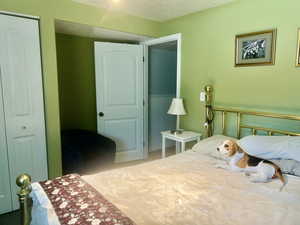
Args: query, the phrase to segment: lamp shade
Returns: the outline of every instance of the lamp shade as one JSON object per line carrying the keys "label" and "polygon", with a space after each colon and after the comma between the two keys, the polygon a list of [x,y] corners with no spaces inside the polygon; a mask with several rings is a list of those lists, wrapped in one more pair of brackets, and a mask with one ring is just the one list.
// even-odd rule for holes
{"label": "lamp shade", "polygon": [[168,111],[168,114],[177,115],[185,115],[186,113],[183,103],[183,99],[181,98],[173,98],[172,102]]}

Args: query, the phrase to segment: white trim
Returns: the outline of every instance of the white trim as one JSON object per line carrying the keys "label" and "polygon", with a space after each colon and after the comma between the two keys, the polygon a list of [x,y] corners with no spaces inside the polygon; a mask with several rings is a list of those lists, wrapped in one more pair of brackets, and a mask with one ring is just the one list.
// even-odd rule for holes
{"label": "white trim", "polygon": [[[144,60],[145,58],[144,65],[144,103],[145,101],[144,110],[144,151],[144,158],[148,158],[148,148],[149,150],[148,143],[148,47],[154,45],[165,43],[173,41],[177,41],[177,72],[176,93],[176,97],[178,98],[180,97],[181,77],[181,52],[182,38],[182,34],[180,33],[162,37],[139,43],[143,45],[144,45]],[[180,119],[179,115],[178,117],[177,115],[176,125],[177,129],[179,129]]]}
{"label": "white trim", "polygon": [[148,157],[149,149],[148,130],[148,122],[149,118],[148,113],[148,100],[149,96],[148,89],[148,46],[146,45],[144,45],[144,77],[143,75],[144,81],[144,104],[144,116],[143,121],[144,125],[143,146],[143,155],[144,159],[147,159]]}
{"label": "white trim", "polygon": [[2,14],[12,16],[22,17],[30,19],[38,19],[39,21],[40,17],[39,16],[35,16],[26,14],[17,13],[13,12],[5,11],[0,10],[0,14]]}
{"label": "white trim", "polygon": [[179,98],[180,96],[181,80],[181,52],[182,40],[182,36],[183,35],[179,34],[177,36],[177,82],[176,93],[176,97]]}
{"label": "white trim", "polygon": [[177,40],[181,39],[181,33],[177,33],[179,34],[175,34],[162,37],[158,38],[145,41],[141,43],[140,44],[148,46],[164,43],[170,42],[173,41],[179,41]]}

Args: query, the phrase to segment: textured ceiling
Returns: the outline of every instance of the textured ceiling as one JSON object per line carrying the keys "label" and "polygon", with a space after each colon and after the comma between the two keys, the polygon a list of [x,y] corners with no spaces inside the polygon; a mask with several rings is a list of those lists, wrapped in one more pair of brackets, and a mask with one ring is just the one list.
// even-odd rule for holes
{"label": "textured ceiling", "polygon": [[235,1],[236,0],[73,0],[73,1],[91,5],[112,10],[124,12],[133,15],[157,21],[164,21],[168,20],[202,10],[215,7],[224,4]]}

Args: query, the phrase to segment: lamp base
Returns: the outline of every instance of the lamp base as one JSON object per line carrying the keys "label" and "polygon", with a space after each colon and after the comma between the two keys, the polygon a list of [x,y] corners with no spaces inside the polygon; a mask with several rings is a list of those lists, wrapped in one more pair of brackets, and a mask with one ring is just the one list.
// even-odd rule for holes
{"label": "lamp base", "polygon": [[170,133],[175,135],[179,134],[183,134],[181,133],[185,130],[179,129],[174,129],[176,130],[171,130]]}

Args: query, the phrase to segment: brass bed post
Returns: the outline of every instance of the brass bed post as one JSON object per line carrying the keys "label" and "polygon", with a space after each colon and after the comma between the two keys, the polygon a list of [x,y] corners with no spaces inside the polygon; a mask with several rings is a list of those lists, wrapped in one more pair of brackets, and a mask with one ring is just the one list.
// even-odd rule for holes
{"label": "brass bed post", "polygon": [[208,137],[212,136],[213,134],[213,121],[214,115],[212,107],[212,96],[213,88],[211,85],[207,85],[204,87],[205,95],[205,125],[207,136]]}
{"label": "brass bed post", "polygon": [[31,214],[32,200],[29,195],[30,195],[32,189],[31,186],[31,177],[27,174],[22,174],[16,178],[16,184],[20,187],[20,191],[18,192],[18,196],[20,205],[21,217],[21,225],[30,225],[31,219]]}
{"label": "brass bed post", "polygon": [[241,120],[241,113],[239,112],[237,112],[237,126],[236,124],[237,128],[236,126],[237,132],[237,138],[240,139],[241,131],[241,124],[240,126]]}
{"label": "brass bed post", "polygon": [[222,134],[225,135],[226,127],[226,122],[225,124],[226,116],[226,111],[222,111]]}

